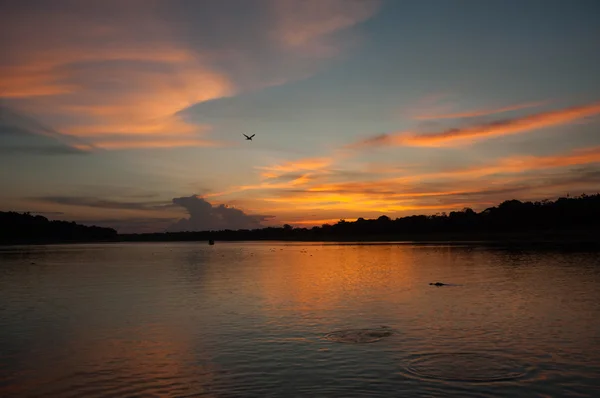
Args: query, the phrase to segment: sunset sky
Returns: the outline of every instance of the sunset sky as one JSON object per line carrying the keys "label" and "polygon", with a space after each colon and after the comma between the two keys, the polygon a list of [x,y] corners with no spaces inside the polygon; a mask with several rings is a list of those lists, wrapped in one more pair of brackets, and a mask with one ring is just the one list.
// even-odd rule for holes
{"label": "sunset sky", "polygon": [[[453,0],[219,0],[21,1],[0,2],[0,210],[38,213],[50,218],[114,227],[121,233],[256,227],[274,225],[312,226],[359,218],[396,217],[473,208],[478,211],[508,199],[534,200],[600,192],[600,0]],[[257,135],[247,142],[241,133]]]}

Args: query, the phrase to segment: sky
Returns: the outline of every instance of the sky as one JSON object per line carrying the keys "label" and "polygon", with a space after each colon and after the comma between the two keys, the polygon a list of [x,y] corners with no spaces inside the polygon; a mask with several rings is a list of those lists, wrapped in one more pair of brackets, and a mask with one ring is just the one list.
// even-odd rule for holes
{"label": "sky", "polygon": [[[502,1],[372,0],[166,0],[38,1],[0,1],[0,210],[39,213],[49,218],[112,227],[122,233],[251,228],[288,224],[307,227],[344,220],[448,212],[468,207],[480,211],[509,199],[540,200],[600,191],[600,4],[597,0],[506,0]],[[257,134],[250,142],[242,134]]]}

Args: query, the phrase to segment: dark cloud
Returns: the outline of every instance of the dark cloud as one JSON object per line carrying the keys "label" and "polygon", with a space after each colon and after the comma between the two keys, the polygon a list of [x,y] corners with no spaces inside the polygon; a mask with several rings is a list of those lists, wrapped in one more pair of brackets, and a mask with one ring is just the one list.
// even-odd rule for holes
{"label": "dark cloud", "polygon": [[202,198],[193,195],[188,197],[173,198],[173,204],[183,207],[189,213],[189,218],[179,220],[169,228],[169,231],[175,232],[180,231],[193,231],[216,230],[230,229],[234,230],[239,229],[251,229],[263,227],[262,222],[273,216],[255,215],[250,215],[245,213],[241,210],[223,205],[214,206]]}
{"label": "dark cloud", "polygon": [[82,144],[84,143],[72,137],[67,136],[50,127],[44,125],[40,123],[34,118],[15,111],[5,106],[0,105],[0,136],[2,139],[0,142],[0,154],[25,154],[48,155],[62,155],[85,154],[90,152],[75,148],[75,144]]}
{"label": "dark cloud", "polygon": [[300,173],[287,173],[274,177],[268,178],[269,182],[289,182],[300,178],[304,176],[304,174]]}
{"label": "dark cloud", "polygon": [[583,193],[594,194],[600,189],[589,189],[593,186],[600,187],[600,170],[590,167],[583,167],[563,172],[547,173],[541,180],[539,176],[533,176],[511,183],[503,184],[494,189],[482,189],[477,191],[452,193],[445,195],[419,198],[421,204],[439,204],[451,206],[455,204],[468,203],[475,208],[481,208],[481,204],[495,205],[505,200],[514,199],[525,201],[533,201],[547,199],[551,199],[568,194],[577,195]]}
{"label": "dark cloud", "polygon": [[159,194],[150,192],[146,193],[143,193],[127,195],[129,197],[133,198],[146,199],[155,198],[159,196]]}
{"label": "dark cloud", "polygon": [[357,142],[346,145],[345,148],[350,149],[359,149],[364,147],[377,146],[381,146],[391,144],[391,141],[393,141],[393,136],[388,133],[381,133],[361,140]]}
{"label": "dark cloud", "polygon": [[29,213],[33,215],[40,215],[48,217],[52,217],[58,215],[63,215],[64,213],[65,212],[51,211],[43,211],[43,212],[28,210],[17,210],[11,209],[9,210],[4,210],[7,211],[11,211],[19,213]]}
{"label": "dark cloud", "polygon": [[63,155],[82,154],[86,154],[90,152],[82,150],[76,148],[65,146],[54,146],[50,145],[46,146],[38,146],[16,145],[10,145],[8,146],[0,145],[0,154],[23,154],[46,155]]}
{"label": "dark cloud", "polygon": [[108,209],[142,210],[157,210],[175,207],[173,204],[162,201],[147,201],[143,202],[127,201],[118,201],[94,198],[91,197],[51,196],[36,198],[35,199],[58,204],[65,205],[90,207]]}
{"label": "dark cloud", "polygon": [[173,218],[157,218],[150,217],[146,218],[130,218],[120,219],[116,218],[104,219],[83,219],[73,220],[84,225],[94,225],[102,227],[114,228],[119,233],[123,234],[134,233],[146,233],[165,232],[169,226],[173,224]]}
{"label": "dark cloud", "polygon": [[[213,205],[202,198],[192,195],[193,196],[174,198],[172,202],[156,201],[123,201],[77,196],[50,196],[33,198],[49,203],[71,206],[79,206],[106,209],[137,210],[153,211],[149,217],[139,218],[123,218],[76,220],[74,221],[87,225],[96,225],[114,228],[121,233],[164,232],[215,230],[230,229],[251,229],[263,227],[262,222],[273,216],[249,215],[239,209],[222,205]],[[171,208],[184,208],[190,217],[178,220],[162,216],[161,211]],[[151,217],[154,213],[157,217]]]}

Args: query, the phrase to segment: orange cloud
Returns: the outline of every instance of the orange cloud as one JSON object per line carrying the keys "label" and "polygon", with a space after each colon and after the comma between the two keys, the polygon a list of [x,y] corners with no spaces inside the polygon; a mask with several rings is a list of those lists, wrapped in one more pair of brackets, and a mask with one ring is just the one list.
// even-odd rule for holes
{"label": "orange cloud", "polygon": [[[409,187],[404,187],[408,191],[402,192],[403,187],[398,187],[398,193],[393,194],[361,192],[356,188],[356,192],[330,193],[292,192],[277,192],[275,196],[262,199],[274,205],[267,206],[271,212],[289,212],[292,208],[295,212],[318,213],[316,219],[322,219],[323,214],[334,212],[347,219],[349,214],[357,214],[363,217],[385,214],[392,216],[416,214],[430,214],[434,212],[459,210],[465,207],[480,209],[488,207],[508,198],[518,197],[528,199],[551,197],[557,195],[557,190],[564,194],[570,190],[581,192],[593,190],[597,186],[599,175],[590,180],[572,178],[574,174],[563,174],[556,178],[551,177],[546,181],[540,181],[538,176],[520,176],[516,178],[497,178],[482,186],[480,180],[470,179],[455,181],[451,184],[455,189],[442,190],[445,184],[439,183],[440,187],[434,188],[427,192],[428,186],[435,187],[435,183],[416,183]],[[397,188],[390,184],[388,190]],[[276,204],[283,205],[278,210]]]}
{"label": "orange cloud", "polygon": [[304,185],[312,181],[311,174],[303,174],[283,182],[276,182],[266,181],[251,185],[245,185],[236,187],[230,190],[214,193],[209,193],[203,196],[205,197],[216,197],[229,195],[246,191],[266,191],[276,189],[284,189]]}
{"label": "orange cloud", "polygon": [[409,197],[403,199],[390,195],[376,195],[364,193],[322,194],[307,192],[284,192],[277,196],[263,199],[267,202],[276,203],[280,203],[293,206],[295,211],[326,211],[337,210],[341,213],[346,213],[350,212],[355,213],[394,213],[421,210],[447,210],[453,208],[459,208],[467,206],[464,202],[434,204],[420,203]]}
{"label": "orange cloud", "polygon": [[568,123],[582,118],[595,115],[600,113],[600,103],[594,103],[587,105],[567,108],[555,111],[545,112],[505,121],[500,121],[469,127],[449,130],[441,133],[421,136],[405,137],[400,140],[406,145],[425,146],[434,146],[446,144],[467,139],[476,139],[484,137],[508,135],[520,133]]}
{"label": "orange cloud", "polygon": [[[152,7],[141,7],[135,2],[124,4],[114,2],[109,6],[116,11],[109,25],[103,24],[84,9],[75,5],[69,9],[57,9],[47,14],[33,12],[26,15],[18,15],[20,23],[6,21],[5,27],[9,36],[19,39],[20,45],[14,48],[0,64],[0,98],[11,101],[11,106],[35,115],[41,120],[52,116],[54,127],[67,136],[86,136],[91,147],[120,148],[125,144],[108,141],[101,136],[118,134],[127,135],[153,136],[151,140],[133,140],[127,145],[158,146],[163,142],[168,148],[175,142],[208,142],[199,135],[207,131],[206,126],[198,126],[178,117],[178,112],[196,103],[231,95],[236,91],[229,77],[212,68],[209,54],[197,52],[172,36],[171,29]],[[38,29],[23,29],[23,25],[36,26]]]}
{"label": "orange cloud", "polygon": [[41,96],[52,96],[70,93],[77,89],[75,86],[59,82],[59,77],[54,73],[42,70],[27,70],[19,68],[0,68],[0,98],[25,98]]}
{"label": "orange cloud", "polygon": [[256,167],[259,169],[264,170],[261,174],[262,177],[267,178],[275,178],[287,173],[292,173],[302,171],[309,171],[322,170],[333,163],[333,159],[327,158],[306,158],[295,161],[289,161],[284,163],[268,166]]}
{"label": "orange cloud", "polygon": [[511,157],[502,159],[495,164],[479,167],[472,167],[459,170],[430,174],[429,177],[443,178],[456,177],[481,177],[494,174],[505,174],[509,173],[518,174],[536,170],[549,169],[570,166],[590,164],[600,162],[600,146],[597,147],[577,149],[565,154],[542,156],[527,156]]}
{"label": "orange cloud", "polygon": [[[311,204],[303,209],[318,208],[338,208],[339,204],[331,207],[331,203],[345,203],[363,207],[367,211],[372,204],[379,210],[383,203],[458,195],[474,193],[481,190],[477,179],[488,176],[501,175],[518,175],[533,171],[588,164],[600,162],[600,147],[573,150],[569,153],[545,156],[525,156],[505,158],[490,164],[441,171],[420,173],[414,168],[410,171],[399,171],[400,176],[390,177],[388,172],[376,174],[369,181],[336,181],[339,176],[330,170],[334,159],[320,158],[309,158],[261,168],[275,171],[262,174],[264,180],[258,184],[235,187],[230,190],[205,195],[209,197],[225,196],[242,192],[255,191],[255,195],[263,196],[262,202],[283,203],[296,206]],[[447,182],[459,180],[470,182],[475,181],[475,186],[469,183],[468,187],[458,186],[453,182],[454,189],[432,189],[421,185],[430,182],[439,187],[441,181]],[[277,196],[268,193],[277,191]],[[283,176],[291,177],[282,181]],[[296,174],[299,170],[305,172]]]}
{"label": "orange cloud", "polygon": [[532,102],[520,104],[493,109],[486,109],[463,112],[446,114],[432,115],[424,115],[415,117],[420,120],[444,119],[461,118],[468,118],[482,116],[524,109],[541,106],[547,104],[549,101],[540,101],[536,102]]}
{"label": "orange cloud", "polygon": [[324,224],[334,224],[338,222],[341,218],[330,218],[328,219],[318,219],[296,220],[278,220],[276,224],[287,224],[296,226],[305,227],[320,226]]}
{"label": "orange cloud", "polygon": [[569,123],[587,117],[596,115],[600,113],[600,101],[586,105],[572,107],[553,111],[545,112],[513,119],[480,124],[461,128],[456,128],[437,133],[424,135],[418,135],[408,132],[403,132],[388,134],[382,134],[362,140],[347,147],[356,149],[373,146],[393,145],[398,146],[418,146],[435,147],[455,145],[467,142],[471,142],[481,139],[497,136],[511,135]]}
{"label": "orange cloud", "polygon": [[65,132],[69,135],[81,137],[101,137],[107,135],[140,136],[148,136],[148,138],[159,136],[169,137],[178,136],[189,136],[198,133],[203,133],[210,130],[212,126],[204,125],[193,125],[186,122],[177,116],[158,119],[152,119],[146,120],[142,123],[135,124],[126,122],[119,124],[76,126],[68,128]]}
{"label": "orange cloud", "polygon": [[[86,72],[79,72],[79,76],[69,76],[65,81],[78,81],[77,85],[71,83],[63,85],[53,86],[51,80],[36,87],[21,86],[21,95],[27,100],[26,107],[34,113],[64,116],[64,122],[57,122],[56,127],[66,135],[79,136],[88,136],[93,145],[97,135],[110,134],[168,136],[188,136],[207,132],[207,126],[200,126],[189,123],[176,115],[180,110],[199,102],[231,94],[233,89],[225,78],[200,66],[178,65],[178,72],[163,74],[149,73],[139,70],[118,69],[107,72],[93,68]],[[110,84],[115,89],[108,93],[95,87]],[[70,121],[72,114],[76,116],[77,122]],[[46,96],[39,98],[44,88]],[[155,60],[155,64],[161,64],[163,60]]]}
{"label": "orange cloud", "polygon": [[461,178],[474,179],[488,176],[504,174],[521,174],[533,171],[571,166],[585,165],[600,162],[600,146],[589,148],[577,149],[565,154],[542,156],[522,156],[505,158],[490,164],[429,173],[415,173],[410,175],[367,182],[351,182],[317,185],[310,188],[311,191],[341,191],[345,192],[350,191],[380,193],[388,195],[413,196],[442,196],[446,194],[455,194],[466,191],[433,192],[402,194],[391,194],[395,190],[406,188],[398,184],[410,184],[422,181],[445,180]]}
{"label": "orange cloud", "polygon": [[[543,196],[554,190],[589,188],[593,184],[581,178],[553,181],[557,171],[566,175],[578,176],[570,171],[560,169],[565,167],[588,165],[600,162],[600,147],[573,150],[567,153],[544,156],[523,156],[506,158],[476,167],[468,167],[431,172],[419,172],[414,168],[409,172],[400,169],[398,177],[391,177],[387,172],[366,181],[338,181],[344,175],[332,173],[330,162],[302,159],[282,165],[274,165],[270,169],[281,169],[287,172],[297,171],[297,167],[318,168],[309,172],[311,177],[296,184],[294,179],[272,182],[268,179],[256,185],[240,187],[216,195],[223,195],[250,190],[254,190],[253,212],[266,211],[280,213],[286,219],[295,212],[316,212],[315,220],[322,220],[333,212],[340,215],[357,214],[361,216],[381,214],[411,214],[436,211],[450,211],[468,207],[486,207],[494,204],[510,195],[527,192],[531,195]],[[539,175],[533,176],[532,171],[550,172],[548,179],[540,182]],[[485,187],[481,183],[481,178],[486,178]],[[305,225],[311,225],[310,220],[306,220]],[[273,220],[280,224],[284,221]],[[247,200],[252,200],[246,195]]]}
{"label": "orange cloud", "polygon": [[[152,142],[168,142],[192,139],[207,141],[206,129],[190,121],[177,118],[177,113],[199,102],[235,95],[242,91],[276,84],[311,75],[325,58],[342,50],[347,41],[335,33],[348,29],[372,16],[379,7],[379,0],[312,0],[302,1],[274,0],[258,5],[257,9],[268,17],[248,22],[249,37],[267,42],[250,43],[244,38],[230,38],[241,35],[220,34],[217,41],[189,39],[192,19],[171,19],[164,15],[164,7],[178,7],[158,0],[132,0],[125,2],[106,0],[101,7],[89,7],[75,2],[24,11],[23,7],[8,7],[0,18],[7,41],[19,44],[7,47],[0,62],[0,99],[10,101],[10,107],[25,112],[69,136],[85,137],[91,146],[107,141],[101,135],[152,135]],[[226,7],[218,8],[209,18],[224,18],[227,23],[237,20]],[[254,44],[269,51],[269,60],[253,51]]]}
{"label": "orange cloud", "polygon": [[531,170],[543,168],[550,168],[600,162],[600,146],[597,147],[578,149],[564,155],[560,155],[540,157],[531,156],[516,158],[510,158],[501,162],[502,166],[503,167],[512,171],[517,172],[525,170]]}
{"label": "orange cloud", "polygon": [[275,189],[284,189],[306,185],[314,181],[316,173],[328,173],[327,168],[333,164],[334,158],[305,158],[299,160],[286,162],[267,166],[256,167],[256,169],[263,170],[260,174],[261,178],[260,182],[256,184],[238,186],[225,191],[210,193],[203,196],[207,197],[219,197],[247,191],[267,191]]}

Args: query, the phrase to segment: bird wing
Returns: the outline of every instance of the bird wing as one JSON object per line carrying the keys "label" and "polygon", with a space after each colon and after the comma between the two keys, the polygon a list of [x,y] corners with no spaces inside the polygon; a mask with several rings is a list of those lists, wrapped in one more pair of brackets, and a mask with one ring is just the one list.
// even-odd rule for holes
{"label": "bird wing", "polygon": [[252,136],[249,137],[252,138],[256,135],[254,134],[252,134]]}
{"label": "bird wing", "polygon": [[243,132],[243,135],[247,138],[251,138],[249,137],[245,134]]}

